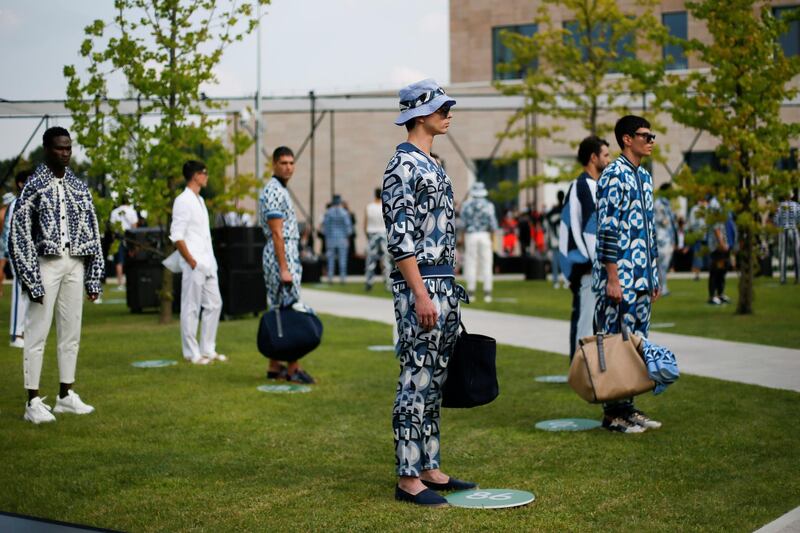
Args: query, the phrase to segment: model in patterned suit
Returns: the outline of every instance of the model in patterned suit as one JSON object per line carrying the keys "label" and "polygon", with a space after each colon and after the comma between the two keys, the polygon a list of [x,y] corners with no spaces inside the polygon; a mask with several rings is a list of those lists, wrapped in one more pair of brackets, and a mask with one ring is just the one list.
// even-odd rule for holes
{"label": "model in patterned suit", "polygon": [[[295,165],[294,154],[288,147],[280,146],[273,153],[273,176],[266,185],[259,198],[259,222],[265,234],[266,242],[263,253],[263,265],[268,307],[287,306],[300,301],[300,286],[302,275],[302,265],[299,253],[299,243],[300,237],[297,220],[292,201],[287,186],[294,173]],[[285,366],[279,360],[270,359],[267,375],[267,379],[284,379],[297,383],[314,384],[314,379],[300,367],[297,361],[292,362]]]}
{"label": "model in patterned suit", "polygon": [[428,506],[445,506],[448,501],[434,491],[474,488],[475,484],[448,477],[440,471],[439,411],[441,404],[441,388],[447,376],[447,364],[455,346],[460,320],[459,300],[464,296],[464,290],[455,284],[454,276],[456,233],[452,183],[444,170],[430,155],[434,136],[446,133],[451,119],[450,107],[455,104],[433,80],[424,80],[400,90],[400,115],[394,123],[405,125],[409,133],[408,142],[399,144],[384,173],[381,197],[389,250],[399,268],[391,275],[395,282],[392,288],[399,339],[396,348],[401,365],[392,417],[398,484],[395,491],[395,499]]}
{"label": "model in patterned suit", "polygon": [[[597,295],[595,322],[596,331],[614,334],[620,332],[620,318],[629,331],[646,337],[649,329],[651,303],[659,294],[658,257],[654,218],[654,199],[652,178],[647,170],[641,166],[641,160],[651,154],[655,137],[650,131],[650,124],[642,117],[626,116],[617,121],[615,135],[623,153],[602,172],[597,187],[597,218],[598,222],[596,255],[593,266],[593,288]],[[657,428],[662,425],[633,407],[633,399],[605,404],[603,426],[610,430],[631,433],[641,432],[649,428]]]}
{"label": "model in patterned suit", "polygon": [[53,411],[57,413],[90,414],[95,408],[83,403],[73,389],[80,339],[84,287],[90,301],[95,301],[102,293],[101,282],[104,276],[104,265],[97,220],[91,195],[86,184],[80,181],[68,167],[71,156],[71,141],[68,131],[58,126],[44,132],[43,141],[46,163],[39,166],[26,184],[15,206],[9,238],[9,255],[17,276],[31,299],[26,317],[23,367],[25,387],[28,393],[24,418],[36,424],[55,421],[50,407],[39,396],[39,385],[45,345],[52,321],[55,315],[58,341],[57,354],[60,382],[60,391]]}

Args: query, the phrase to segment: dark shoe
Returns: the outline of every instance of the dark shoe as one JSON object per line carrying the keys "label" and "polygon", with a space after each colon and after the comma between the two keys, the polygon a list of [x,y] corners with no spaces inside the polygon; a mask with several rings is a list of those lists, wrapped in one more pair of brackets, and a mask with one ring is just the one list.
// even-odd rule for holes
{"label": "dark shoe", "polygon": [[646,428],[628,420],[626,416],[620,415],[607,415],[604,416],[602,423],[602,427],[612,432],[631,433],[642,433],[646,431]]}
{"label": "dark shoe", "polygon": [[445,507],[449,505],[446,499],[432,490],[426,489],[415,495],[413,495],[403,490],[398,486],[396,486],[395,495],[395,499],[398,501],[405,502],[428,507]]}
{"label": "dark shoe", "polygon": [[450,477],[446,483],[438,483],[425,480],[421,480],[424,485],[430,489],[441,491],[455,491],[477,489],[478,487],[477,483],[463,481]]}
{"label": "dark shoe", "polygon": [[267,379],[272,380],[284,380],[288,379],[287,367],[282,364],[279,371],[267,371],[266,375]]}
{"label": "dark shoe", "polygon": [[728,304],[732,301],[731,300],[728,296],[723,294],[719,296],[719,300],[724,304]]}
{"label": "dark shoe", "polygon": [[303,370],[298,369],[295,373],[288,377],[287,376],[287,381],[294,383],[305,384],[315,384],[315,379]]}
{"label": "dark shoe", "polygon": [[653,419],[648,416],[643,412],[637,409],[633,409],[626,418],[627,421],[638,425],[647,429],[657,429],[662,427],[662,423]]}

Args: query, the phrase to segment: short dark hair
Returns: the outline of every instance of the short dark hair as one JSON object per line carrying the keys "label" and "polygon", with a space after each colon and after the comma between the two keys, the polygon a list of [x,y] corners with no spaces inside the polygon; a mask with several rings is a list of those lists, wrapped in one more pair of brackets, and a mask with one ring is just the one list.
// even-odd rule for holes
{"label": "short dark hair", "polygon": [[633,137],[636,132],[639,128],[650,128],[651,125],[645,118],[634,115],[627,115],[618,120],[615,126],[615,137],[621,149],[624,149],[623,135],[628,135]]}
{"label": "short dark hair", "polygon": [[32,170],[24,170],[19,172],[15,176],[15,183],[19,191],[21,191],[24,185],[32,174],[35,172]]}
{"label": "short dark hair", "polygon": [[184,177],[187,182],[191,180],[194,175],[198,172],[200,172],[206,169],[206,165],[200,161],[194,160],[188,160],[183,166],[182,172]]}
{"label": "short dark hair", "polygon": [[577,158],[582,167],[588,165],[593,154],[599,156],[603,145],[609,146],[609,144],[606,140],[594,135],[592,135],[587,137],[580,143]]}
{"label": "short dark hair", "polygon": [[290,156],[294,159],[294,154],[292,150],[288,147],[284,146],[279,146],[273,151],[272,158],[273,163],[277,162],[280,158],[286,156]]}
{"label": "short dark hair", "polygon": [[382,189],[380,188],[375,188],[374,191],[374,195],[376,199],[380,199],[382,194]]}
{"label": "short dark hair", "polygon": [[42,138],[44,147],[51,147],[54,139],[61,136],[70,137],[69,131],[62,127],[58,126],[53,126],[55,127],[48,128],[44,133]]}

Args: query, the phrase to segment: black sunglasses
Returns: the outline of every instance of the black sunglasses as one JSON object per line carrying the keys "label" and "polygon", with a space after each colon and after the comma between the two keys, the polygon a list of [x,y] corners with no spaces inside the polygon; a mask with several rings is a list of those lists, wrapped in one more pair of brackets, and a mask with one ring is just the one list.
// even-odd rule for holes
{"label": "black sunglasses", "polygon": [[436,113],[440,115],[442,118],[446,118],[450,115],[451,106],[447,105],[445,105],[436,110]]}
{"label": "black sunglasses", "polygon": [[645,139],[647,143],[651,143],[655,141],[656,137],[656,135],[652,133],[640,132],[635,132],[634,135],[639,136],[640,136]]}

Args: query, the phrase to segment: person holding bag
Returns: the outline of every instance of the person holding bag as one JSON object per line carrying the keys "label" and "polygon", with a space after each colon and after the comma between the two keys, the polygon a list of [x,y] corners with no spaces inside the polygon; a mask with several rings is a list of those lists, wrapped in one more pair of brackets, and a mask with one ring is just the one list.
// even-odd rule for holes
{"label": "person holding bag", "polygon": [[409,139],[398,146],[384,173],[381,197],[389,250],[398,267],[392,274],[394,307],[399,337],[396,347],[401,366],[392,418],[398,482],[395,491],[395,500],[431,507],[447,507],[447,500],[435,490],[463,490],[475,488],[476,484],[449,477],[440,470],[439,416],[442,398],[441,392],[447,373],[448,361],[455,347],[460,321],[460,301],[465,295],[464,289],[456,284],[454,274],[456,244],[454,198],[451,180],[430,154],[434,136],[447,133],[452,117],[450,109],[455,103],[433,79],[425,79],[400,90],[400,114],[394,124],[406,126]]}
{"label": "person holding bag", "polygon": [[[595,260],[593,264],[593,289],[598,297],[595,312],[595,331],[610,335],[619,334],[622,326],[638,337],[646,337],[648,333],[652,302],[659,297],[658,257],[654,220],[654,201],[652,177],[641,165],[642,159],[651,155],[655,138],[648,121],[641,117],[630,115],[620,118],[615,127],[615,136],[623,153],[602,172],[597,187],[597,218],[598,224]],[[637,433],[661,427],[661,423],[650,418],[634,406],[633,397],[604,403],[603,427],[611,431],[626,433]]]}

